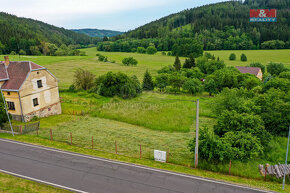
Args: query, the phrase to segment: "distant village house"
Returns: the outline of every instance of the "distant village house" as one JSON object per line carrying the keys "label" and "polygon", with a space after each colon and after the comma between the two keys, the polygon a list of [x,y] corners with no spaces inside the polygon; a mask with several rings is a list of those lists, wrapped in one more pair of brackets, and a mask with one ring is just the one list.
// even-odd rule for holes
{"label": "distant village house", "polygon": [[56,77],[52,74],[45,68],[32,62],[28,61],[9,61],[9,57],[5,56],[5,61],[0,62],[0,86],[2,90],[8,106],[8,112],[12,115],[12,119],[25,122],[30,121],[34,117],[48,117],[46,116],[61,114],[61,107],[59,95],[58,84]]}
{"label": "distant village house", "polygon": [[237,69],[242,73],[248,73],[254,75],[261,80],[262,80],[263,76],[261,69],[257,67],[246,67],[236,66]]}

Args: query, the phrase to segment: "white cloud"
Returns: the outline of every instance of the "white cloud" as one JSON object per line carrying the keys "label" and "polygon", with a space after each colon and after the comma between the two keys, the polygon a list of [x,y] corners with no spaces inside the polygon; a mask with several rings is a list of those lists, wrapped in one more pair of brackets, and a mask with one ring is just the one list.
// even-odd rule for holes
{"label": "white cloud", "polygon": [[0,0],[1,10],[2,11],[17,15],[18,16],[27,17],[55,24],[59,24],[66,20],[70,20],[76,18],[84,17],[88,15],[102,15],[116,13],[128,10],[144,8],[147,8],[164,5],[171,2],[173,0],[24,0],[26,1],[18,0]]}

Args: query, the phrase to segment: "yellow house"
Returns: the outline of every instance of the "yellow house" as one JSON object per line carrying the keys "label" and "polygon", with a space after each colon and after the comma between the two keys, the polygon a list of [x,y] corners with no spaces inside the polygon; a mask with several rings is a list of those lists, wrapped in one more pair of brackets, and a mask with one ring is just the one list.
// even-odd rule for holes
{"label": "yellow house", "polygon": [[263,74],[260,68],[258,67],[248,67],[236,66],[237,69],[242,73],[248,73],[254,75],[261,80],[262,80],[263,76]]}
{"label": "yellow house", "polygon": [[13,119],[25,122],[30,120],[34,117],[46,117],[52,115],[61,114],[61,107],[59,95],[58,84],[56,77],[51,74],[47,69],[41,66],[29,61],[9,61],[9,57],[5,55],[5,61],[0,63],[0,86],[2,90],[7,103],[8,108],[8,112],[11,114]]}

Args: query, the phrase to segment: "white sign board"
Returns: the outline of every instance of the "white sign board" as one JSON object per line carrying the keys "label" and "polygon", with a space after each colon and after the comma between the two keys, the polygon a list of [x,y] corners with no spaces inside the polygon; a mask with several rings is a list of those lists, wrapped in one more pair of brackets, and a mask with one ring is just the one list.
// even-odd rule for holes
{"label": "white sign board", "polygon": [[155,161],[166,162],[166,152],[164,151],[154,150],[154,157]]}

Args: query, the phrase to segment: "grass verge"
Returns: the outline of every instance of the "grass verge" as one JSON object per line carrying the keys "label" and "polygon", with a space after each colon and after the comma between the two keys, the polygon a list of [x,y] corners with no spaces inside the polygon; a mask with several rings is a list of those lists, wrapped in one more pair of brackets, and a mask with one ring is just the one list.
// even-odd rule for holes
{"label": "grass verge", "polygon": [[78,147],[69,145],[65,143],[57,142],[25,135],[12,137],[14,136],[6,134],[0,134],[0,137],[3,138],[35,144],[54,148],[62,150],[74,152],[88,155],[101,157],[114,160],[130,163],[142,165],[154,168],[166,170],[193,175],[199,176],[203,177],[232,183],[261,189],[266,190],[274,191],[278,192],[290,192],[290,186],[286,185],[284,191],[282,191],[282,187],[281,183],[244,178],[235,176],[231,176],[218,173],[211,172],[197,169],[194,169],[187,167],[156,162],[155,161],[132,158],[124,156],[102,152]]}
{"label": "grass verge", "polygon": [[54,193],[65,193],[69,192],[69,191],[57,188],[43,184],[31,181],[2,173],[0,173],[0,192],[7,193]]}

